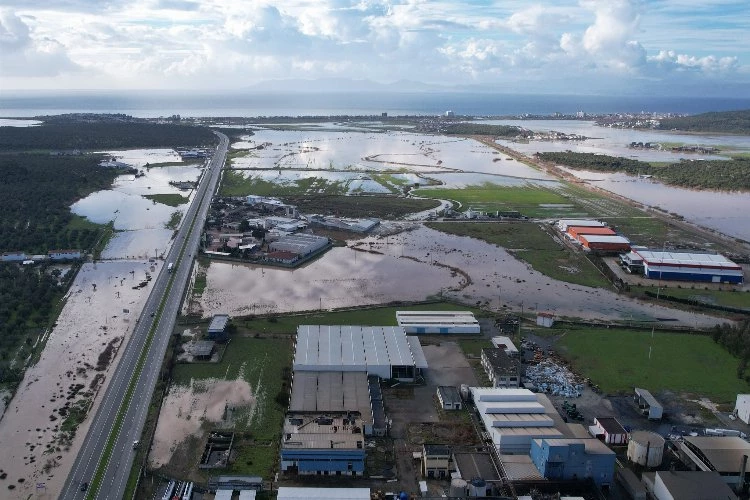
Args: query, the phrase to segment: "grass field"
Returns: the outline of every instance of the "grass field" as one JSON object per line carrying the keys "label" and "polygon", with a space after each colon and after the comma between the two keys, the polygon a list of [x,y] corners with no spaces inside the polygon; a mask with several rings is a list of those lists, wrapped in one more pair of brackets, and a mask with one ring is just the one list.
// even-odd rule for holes
{"label": "grass field", "polygon": [[337,195],[318,195],[308,196],[283,196],[284,201],[298,207],[302,213],[314,213],[334,215],[345,217],[374,217],[384,219],[398,219],[412,213],[437,208],[440,203],[436,200],[407,198],[387,195],[343,196]]}
{"label": "grass field", "polygon": [[570,204],[569,200],[559,194],[547,189],[532,186],[516,187],[501,186],[489,183],[457,189],[423,188],[414,191],[415,196],[440,199],[449,199],[459,203],[461,210],[473,209],[488,212],[516,210],[529,217],[546,216],[546,208],[539,205],[550,204]]}
{"label": "grass field", "polygon": [[336,312],[325,312],[296,315],[287,315],[270,318],[248,318],[244,319],[234,318],[233,322],[242,331],[250,333],[296,334],[297,326],[305,324],[338,325],[364,325],[397,326],[396,311],[401,310],[448,310],[473,311],[476,315],[480,315],[479,309],[441,302],[408,306],[384,307]]}
{"label": "grass field", "polygon": [[441,222],[427,224],[430,228],[447,233],[476,238],[507,249],[516,257],[527,262],[537,271],[545,275],[558,280],[593,287],[610,287],[609,282],[583,254],[574,251],[554,240],[549,233],[538,224],[534,223],[476,223]]}
{"label": "grass field", "polygon": [[[707,336],[674,333],[656,332],[652,340],[651,331],[640,331],[609,329],[556,329],[552,330],[559,335],[556,345],[559,352],[571,361],[576,372],[590,379],[608,393],[631,392],[633,387],[644,387],[655,393],[661,390],[665,390],[710,398],[713,402],[722,403],[733,401],[738,393],[746,393],[750,388],[746,382],[737,378],[736,371],[739,361]],[[651,357],[649,361],[649,349],[651,345]]]}
{"label": "grass field", "polygon": [[[694,284],[695,288],[691,288],[692,283],[681,284],[679,289],[677,283],[671,282],[666,286],[661,286],[661,294],[680,298],[691,299],[701,301],[707,304],[750,309],[750,293],[746,292],[726,290],[706,290],[699,284]],[[637,293],[647,290],[657,292],[658,286],[647,287],[630,288]]]}
{"label": "grass field", "polygon": [[231,380],[242,376],[251,386],[256,402],[252,415],[237,414],[237,422],[242,423],[233,430],[238,433],[237,458],[228,470],[229,473],[259,475],[267,478],[271,476],[278,453],[278,442],[283,423],[285,408],[278,404],[275,399],[286,383],[283,377],[284,369],[291,367],[292,349],[292,339],[258,338],[235,336],[228,345],[221,363],[176,364],[173,371],[173,384],[186,386],[190,384],[191,379],[209,379],[213,378]]}
{"label": "grass field", "polygon": [[263,196],[280,196],[316,194],[341,195],[346,194],[347,190],[346,183],[342,182],[330,182],[318,177],[311,177],[297,180],[293,183],[283,184],[270,182],[259,177],[250,175],[246,177],[242,172],[227,170],[222,178],[220,194],[224,196],[244,196],[252,194]]}
{"label": "grass field", "polygon": [[143,197],[152,201],[173,207],[179,206],[188,202],[189,198],[176,193],[171,193],[167,194],[161,194],[143,195]]}

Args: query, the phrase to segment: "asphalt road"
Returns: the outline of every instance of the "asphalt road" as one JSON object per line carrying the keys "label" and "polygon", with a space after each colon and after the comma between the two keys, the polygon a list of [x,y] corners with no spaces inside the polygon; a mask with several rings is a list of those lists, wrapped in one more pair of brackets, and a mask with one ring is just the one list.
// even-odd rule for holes
{"label": "asphalt road", "polygon": [[[220,143],[201,179],[197,191],[149,296],[139,319],[106,391],[62,491],[60,499],[82,499],[94,492],[97,499],[122,499],[135,455],[133,442],[140,439],[154,388],[190,275],[194,255],[198,249],[203,225],[224,164],[228,145],[228,137],[219,133]],[[81,492],[82,484],[91,482],[103,457],[109,435],[124,401],[128,386],[135,373],[137,363],[144,349],[148,333],[156,321],[157,327],[142,370],[137,380],[133,396],[128,406],[122,409],[125,415],[121,429],[115,440],[114,448],[106,467],[106,471],[98,491]],[[158,315],[158,308],[167,291],[167,287],[173,274],[174,280],[167,296],[162,312]],[[166,270],[168,262],[174,262],[174,267],[171,273]]]}

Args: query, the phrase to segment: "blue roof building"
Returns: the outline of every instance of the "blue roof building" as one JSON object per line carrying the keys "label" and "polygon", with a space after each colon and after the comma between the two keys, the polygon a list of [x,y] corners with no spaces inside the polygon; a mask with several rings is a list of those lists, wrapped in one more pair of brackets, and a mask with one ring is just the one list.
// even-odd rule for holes
{"label": "blue roof building", "polygon": [[609,485],[613,482],[616,454],[598,439],[563,439],[534,439],[531,444],[530,456],[534,464],[545,478],[552,480],[582,480],[590,478],[599,486]]}

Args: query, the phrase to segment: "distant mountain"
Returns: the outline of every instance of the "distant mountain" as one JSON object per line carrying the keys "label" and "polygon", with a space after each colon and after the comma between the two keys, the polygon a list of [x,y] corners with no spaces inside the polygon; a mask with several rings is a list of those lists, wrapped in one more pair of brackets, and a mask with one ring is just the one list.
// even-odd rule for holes
{"label": "distant mountain", "polygon": [[738,111],[712,112],[683,117],[664,119],[659,124],[659,129],[671,130],[673,129],[686,131],[741,134],[750,134],[750,110],[742,110]]}

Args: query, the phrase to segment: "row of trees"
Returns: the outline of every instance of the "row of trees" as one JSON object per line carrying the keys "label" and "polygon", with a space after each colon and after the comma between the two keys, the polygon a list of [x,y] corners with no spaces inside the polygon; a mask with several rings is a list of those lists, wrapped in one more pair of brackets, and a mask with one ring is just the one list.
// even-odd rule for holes
{"label": "row of trees", "polygon": [[632,159],[589,153],[565,152],[545,152],[537,154],[538,158],[544,161],[561,164],[576,169],[604,172],[621,172],[633,175],[649,175],[653,176],[666,184],[697,189],[708,189],[740,191],[750,191],[750,159],[742,158],[731,160],[683,160],[679,162],[656,166],[646,162]]}
{"label": "row of trees", "polygon": [[736,326],[732,326],[728,324],[717,325],[714,329],[712,333],[713,340],[725,348],[730,353],[739,358],[739,363],[737,369],[737,374],[738,378],[750,381],[750,376],[745,377],[745,373],[750,359],[750,319],[745,319]]}
{"label": "row of trees", "polygon": [[526,134],[521,127],[504,125],[495,125],[465,122],[448,124],[445,128],[444,133],[451,135],[485,135],[492,136],[514,138]]}

